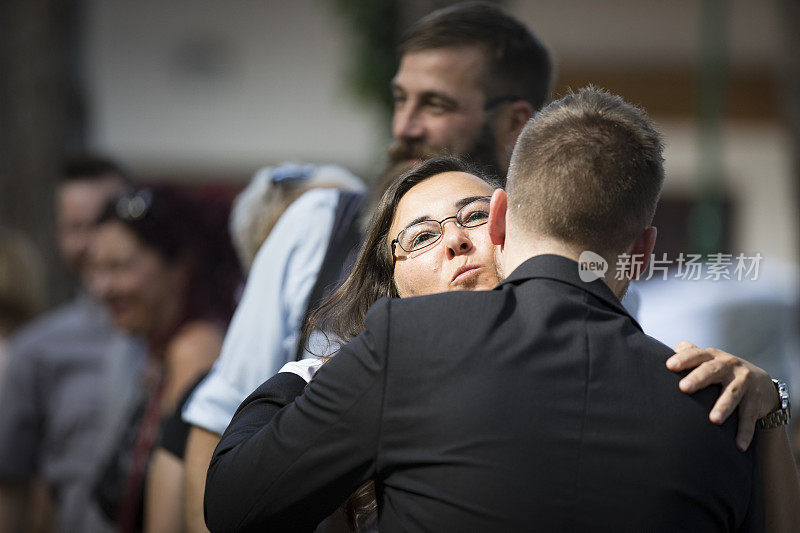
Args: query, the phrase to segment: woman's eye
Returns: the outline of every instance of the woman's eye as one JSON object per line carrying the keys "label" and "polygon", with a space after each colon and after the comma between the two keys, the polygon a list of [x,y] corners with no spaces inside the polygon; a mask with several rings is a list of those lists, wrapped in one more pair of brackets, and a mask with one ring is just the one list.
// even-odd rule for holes
{"label": "woman's eye", "polygon": [[419,246],[432,239],[435,238],[435,235],[429,232],[425,232],[418,235],[414,238],[412,242],[412,246],[415,247]]}
{"label": "woman's eye", "polygon": [[470,213],[465,217],[464,222],[466,224],[473,224],[484,220],[488,218],[488,212],[481,210],[477,210],[479,211],[474,211]]}

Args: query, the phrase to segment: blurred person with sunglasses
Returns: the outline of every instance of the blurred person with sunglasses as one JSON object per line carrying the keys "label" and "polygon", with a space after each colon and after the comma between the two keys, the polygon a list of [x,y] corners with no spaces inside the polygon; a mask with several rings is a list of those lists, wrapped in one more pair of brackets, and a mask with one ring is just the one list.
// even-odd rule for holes
{"label": "blurred person with sunglasses", "polygon": [[[144,370],[127,404],[131,407],[120,416],[117,435],[113,438],[94,488],[95,498],[119,532],[141,531],[143,524],[144,491],[150,457],[164,419],[175,410],[186,390],[211,366],[218,355],[224,331],[234,307],[234,292],[241,275],[234,254],[224,230],[223,213],[170,187],[163,186],[129,190],[107,204],[99,218],[89,255],[90,288],[108,309],[114,323],[120,330],[144,339],[148,353]],[[178,507],[181,494],[165,493],[161,497],[174,500]]]}

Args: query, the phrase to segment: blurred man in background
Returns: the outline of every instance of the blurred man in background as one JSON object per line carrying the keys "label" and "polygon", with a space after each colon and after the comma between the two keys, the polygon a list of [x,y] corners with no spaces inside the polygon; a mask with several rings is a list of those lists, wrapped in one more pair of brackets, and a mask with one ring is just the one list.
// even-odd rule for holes
{"label": "blurred man in background", "polygon": [[[130,377],[141,353],[132,342],[119,336],[113,329],[105,310],[84,291],[87,250],[92,238],[95,220],[109,199],[125,186],[126,178],[117,165],[105,159],[83,157],[66,163],[57,187],[55,208],[58,246],[65,266],[78,281],[79,289],[73,300],[35,320],[15,335],[10,344],[10,359],[0,389],[0,524],[13,531],[34,527],[26,522],[32,517],[44,527],[51,520],[58,531],[104,531],[109,529],[90,504],[90,487],[108,419],[104,388],[125,384],[109,384],[106,376],[116,368],[120,376]],[[48,516],[49,502],[54,504],[55,517]]]}
{"label": "blurred man in background", "polygon": [[487,4],[467,3],[436,11],[421,20],[409,29],[399,44],[400,65],[391,87],[395,104],[392,128],[394,140],[388,151],[391,163],[408,163],[445,153],[464,156],[504,181],[512,149],[522,128],[535,111],[541,108],[548,98],[552,82],[552,67],[549,53],[533,34],[522,24],[496,7]]}
{"label": "blurred man in background", "polygon": [[[466,157],[498,177],[505,177],[515,140],[528,120],[547,101],[552,81],[552,63],[546,47],[522,24],[495,5],[484,3],[464,3],[435,11],[412,26],[399,44],[400,66],[392,84],[395,103],[392,132],[395,140],[389,150],[389,165],[381,182],[388,183],[399,171],[432,154],[449,153]],[[265,257],[278,250],[286,260],[273,261],[271,276],[295,275],[295,280],[271,294],[248,295],[256,285],[253,273],[228,333],[219,362],[188,403],[183,418],[192,425],[186,450],[186,476],[187,522],[191,531],[204,530],[202,504],[205,476],[213,450],[242,400],[295,356],[298,331],[315,282],[324,266],[325,248],[331,248],[329,241],[337,207],[337,201],[314,191],[301,198],[284,215],[271,236],[258,254]],[[248,300],[282,298],[281,293],[292,293],[292,300],[271,315],[247,305]],[[245,329],[245,317],[260,311],[248,321],[259,326]],[[287,230],[296,238],[286,237]]]}

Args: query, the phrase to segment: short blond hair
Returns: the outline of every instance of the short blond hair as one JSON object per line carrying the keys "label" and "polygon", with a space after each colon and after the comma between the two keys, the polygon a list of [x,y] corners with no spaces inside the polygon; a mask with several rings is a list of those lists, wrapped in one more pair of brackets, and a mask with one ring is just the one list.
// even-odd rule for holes
{"label": "short blond hair", "polygon": [[587,87],[550,104],[531,119],[521,133],[511,158],[507,186],[510,220],[524,232],[553,238],[571,246],[576,246],[608,256],[623,252],[643,229],[651,224],[664,180],[662,137],[645,111],[627,103],[620,97],[594,87]]}

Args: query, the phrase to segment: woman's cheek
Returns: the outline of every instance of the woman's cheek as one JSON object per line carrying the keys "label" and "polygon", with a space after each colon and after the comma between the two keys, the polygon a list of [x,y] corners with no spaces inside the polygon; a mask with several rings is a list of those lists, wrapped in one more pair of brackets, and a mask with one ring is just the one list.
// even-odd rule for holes
{"label": "woman's cheek", "polygon": [[405,263],[402,270],[396,270],[396,280],[401,297],[411,297],[426,294],[431,276],[431,267],[424,264],[425,262],[422,257],[417,257],[412,260]]}
{"label": "woman's cheek", "polygon": [[446,291],[448,284],[444,281],[443,276],[444,276],[441,261],[435,261],[435,254],[430,254],[423,263],[421,263],[415,290],[416,295],[427,295]]}

